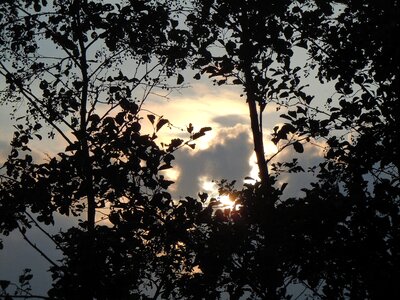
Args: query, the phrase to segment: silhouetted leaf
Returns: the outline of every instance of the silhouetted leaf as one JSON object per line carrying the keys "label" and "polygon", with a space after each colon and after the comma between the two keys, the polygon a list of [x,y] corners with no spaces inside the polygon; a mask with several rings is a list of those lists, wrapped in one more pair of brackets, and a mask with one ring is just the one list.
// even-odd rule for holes
{"label": "silhouetted leaf", "polygon": [[301,153],[305,152],[304,151],[304,148],[302,144],[301,143],[296,141],[296,142],[293,143],[293,146],[296,152]]}
{"label": "silhouetted leaf", "polygon": [[155,121],[155,116],[150,114],[148,114],[147,117],[150,121],[153,125]]}
{"label": "silhouetted leaf", "polygon": [[183,83],[184,81],[184,77],[180,74],[178,74],[177,84],[179,85]]}
{"label": "silhouetted leaf", "polygon": [[160,119],[157,123],[156,127],[156,131],[159,131],[164,125],[169,123],[170,122],[166,119]]}

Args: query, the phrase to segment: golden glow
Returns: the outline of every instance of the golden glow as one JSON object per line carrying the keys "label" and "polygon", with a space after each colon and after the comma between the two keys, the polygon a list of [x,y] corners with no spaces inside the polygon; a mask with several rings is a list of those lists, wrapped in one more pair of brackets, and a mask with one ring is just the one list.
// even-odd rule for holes
{"label": "golden glow", "polygon": [[203,136],[197,140],[195,141],[196,147],[199,150],[204,150],[208,148],[209,148],[212,143],[212,141],[216,135],[215,131],[212,130],[208,132]]}
{"label": "golden glow", "polygon": [[217,196],[217,200],[221,203],[221,207],[224,208],[228,208],[233,209],[235,205],[235,203],[234,201],[230,199],[229,195],[222,195],[218,197]]}
{"label": "golden glow", "polygon": [[209,180],[208,177],[204,176],[203,176],[199,178],[199,180],[201,189],[202,189],[207,192],[210,196],[214,197],[218,195],[218,190],[217,186],[215,182]]}
{"label": "golden glow", "polygon": [[[214,198],[221,203],[218,206],[218,208],[222,208],[223,209],[227,208],[232,209],[235,207],[235,201],[231,199],[232,198],[228,195],[219,195],[218,191],[218,187],[216,183],[212,181],[211,181],[205,176],[203,176],[199,178],[201,188],[208,194],[209,198]],[[237,209],[237,204],[236,207]]]}
{"label": "golden glow", "polygon": [[[179,178],[181,173],[181,171],[178,166],[174,166],[174,167],[160,172],[163,174],[164,174],[165,178],[168,180],[176,182]],[[169,191],[173,191],[173,192],[177,190],[177,185],[175,184],[173,184],[169,186]]]}
{"label": "golden glow", "polygon": [[[244,183],[250,184],[254,184],[255,182],[260,180],[259,175],[259,170],[258,168],[256,155],[253,151],[253,153],[249,159],[249,165],[251,168],[250,173],[251,174],[247,175],[253,179],[246,179],[245,178]],[[264,148],[265,154],[267,158],[270,157],[278,152],[278,148],[275,144],[270,141],[265,141]]]}
{"label": "golden glow", "polygon": [[249,165],[251,168],[250,173],[251,174],[247,175],[253,179],[246,179],[245,178],[244,183],[249,184],[255,184],[255,182],[260,180],[259,175],[258,176],[259,171],[256,159],[256,155],[253,151],[253,153],[249,159]]}
{"label": "golden glow", "polygon": [[270,156],[276,154],[278,152],[278,148],[277,147],[273,142],[267,141],[264,146],[265,147],[264,151],[266,156]]}

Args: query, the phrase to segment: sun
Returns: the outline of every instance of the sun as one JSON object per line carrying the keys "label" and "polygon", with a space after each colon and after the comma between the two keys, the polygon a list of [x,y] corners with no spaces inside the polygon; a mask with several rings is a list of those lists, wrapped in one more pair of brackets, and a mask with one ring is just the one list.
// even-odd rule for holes
{"label": "sun", "polygon": [[230,195],[220,195],[218,191],[218,187],[216,183],[216,182],[209,180],[207,176],[201,176],[199,179],[200,187],[207,192],[210,197],[215,198],[218,202],[219,200],[218,208],[227,209],[238,209],[239,205],[234,201],[236,200],[232,200]]}
{"label": "sun", "polygon": [[221,204],[221,207],[224,208],[228,208],[233,209],[235,205],[235,201],[231,200],[230,196],[228,195],[220,195],[222,196],[218,196],[217,199]]}

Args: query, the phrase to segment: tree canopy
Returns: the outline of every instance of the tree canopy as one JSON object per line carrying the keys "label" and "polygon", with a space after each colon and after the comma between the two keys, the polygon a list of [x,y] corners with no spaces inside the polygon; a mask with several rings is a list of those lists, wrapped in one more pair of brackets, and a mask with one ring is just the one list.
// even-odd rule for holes
{"label": "tree canopy", "polygon": [[[0,175],[0,233],[6,235],[15,230],[48,261],[54,282],[45,299],[292,299],[377,299],[398,297],[400,220],[399,207],[399,96],[400,48],[393,38],[399,34],[400,7],[398,2],[300,0],[295,2],[254,0],[240,1],[213,0],[207,1],[121,1],[112,4],[100,1],[41,1],[19,0],[0,3],[0,74],[5,78],[1,101],[15,105],[26,104],[26,112],[16,124],[11,151]],[[224,209],[218,208],[219,201],[201,192],[197,198],[172,199],[168,188],[171,183],[163,172],[173,167],[174,152],[198,139],[212,128],[205,127],[195,132],[191,123],[187,128],[187,138],[174,138],[168,144],[156,142],[161,129],[172,125],[167,119],[144,111],[142,105],[153,90],[170,91],[185,82],[184,69],[195,70],[194,80],[207,76],[218,86],[233,85],[241,87],[249,110],[249,120],[260,178],[239,188],[226,179],[219,183],[219,193],[235,199],[235,206]],[[48,237],[62,254],[61,261],[53,261],[27,237],[26,231],[33,226],[41,228],[53,223],[57,213],[75,220],[70,228]],[[44,132],[50,138],[62,138],[65,150],[40,162],[31,155],[30,142],[42,138]],[[263,113],[271,105],[279,111],[282,122],[272,129],[272,142],[278,146],[278,153],[270,157],[265,156]],[[285,197],[285,189],[290,182],[283,182],[282,174],[313,173],[314,180],[294,197]],[[321,162],[306,170],[301,158],[314,144],[324,149]],[[27,271],[22,276],[15,296],[35,297],[27,288],[31,275]],[[332,96],[324,99],[312,92],[311,84],[333,86]],[[1,280],[0,297],[12,299],[11,282]],[[292,148],[298,157],[285,162],[279,154]],[[104,213],[108,223],[98,223]],[[144,132],[145,121],[153,132]],[[302,291],[294,292],[301,285]]]}

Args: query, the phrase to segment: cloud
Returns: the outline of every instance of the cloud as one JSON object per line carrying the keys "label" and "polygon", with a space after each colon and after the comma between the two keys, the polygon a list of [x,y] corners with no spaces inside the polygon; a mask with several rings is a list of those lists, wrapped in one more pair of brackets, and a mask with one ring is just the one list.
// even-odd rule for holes
{"label": "cloud", "polygon": [[1,165],[6,161],[7,157],[9,154],[11,148],[8,142],[1,140],[0,141],[0,165]]}
{"label": "cloud", "polygon": [[233,127],[217,129],[214,137],[209,144],[209,148],[199,151],[193,151],[186,149],[176,153],[176,164],[181,172],[176,182],[177,187],[177,191],[174,193],[176,197],[195,196],[197,193],[202,191],[201,185],[205,178],[209,180],[217,180],[224,179],[241,181],[246,175],[250,173],[250,167],[248,160],[252,153],[252,147],[249,135],[248,127],[239,124]]}
{"label": "cloud", "polygon": [[220,127],[221,116],[242,116],[241,121],[247,119],[248,111],[247,105],[243,98],[239,97],[239,92],[230,89],[226,87],[212,88],[201,83],[196,83],[184,90],[184,94],[175,94],[172,96],[173,100],[168,100],[153,95],[144,105],[144,109],[163,116],[171,121],[175,126],[183,128],[191,122],[194,126],[200,127],[205,126]]}
{"label": "cloud", "polygon": [[249,123],[249,122],[248,118],[247,118],[242,115],[234,114],[230,114],[228,115],[214,117],[212,121],[220,125],[222,126],[220,127],[233,127],[237,124],[244,124]]}
{"label": "cloud", "polygon": [[278,162],[292,161],[293,158],[297,158],[300,166],[305,170],[305,172],[286,174],[288,173],[281,174],[278,179],[278,184],[288,183],[283,195],[282,199],[293,197],[300,197],[303,193],[300,189],[310,187],[310,183],[316,179],[313,173],[307,170],[311,167],[316,166],[322,161],[323,157],[323,148],[325,144],[321,142],[313,141],[313,143],[304,144],[304,153],[297,153],[291,146],[287,148],[274,159],[273,158],[272,162]]}

